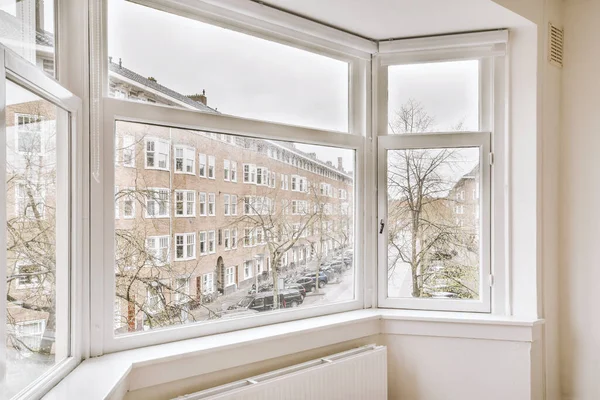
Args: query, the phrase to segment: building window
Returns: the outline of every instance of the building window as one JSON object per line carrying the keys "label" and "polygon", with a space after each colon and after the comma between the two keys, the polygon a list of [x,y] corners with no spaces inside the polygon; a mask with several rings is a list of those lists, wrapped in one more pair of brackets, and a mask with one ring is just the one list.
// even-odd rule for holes
{"label": "building window", "polygon": [[230,168],[231,168],[230,164],[230,160],[224,160],[224,181],[230,181]]}
{"label": "building window", "polygon": [[154,139],[146,138],[146,168],[151,169],[169,170],[169,162],[170,146],[169,141],[165,140],[158,139]]}
{"label": "building window", "polygon": [[42,146],[45,118],[39,115],[23,114],[15,114],[17,130],[17,148],[19,153],[32,154],[38,154],[42,153]]}
{"label": "building window", "polygon": [[175,291],[174,296],[174,303],[179,304],[187,302],[189,298],[189,278],[177,278],[174,283],[174,287]]}
{"label": "building window", "polygon": [[135,198],[133,193],[135,192],[135,188],[127,188],[126,193],[122,196],[123,204],[123,217],[126,219],[130,219],[135,218]]}
{"label": "building window", "polygon": [[231,161],[231,182],[237,182],[237,162],[233,161]]}
{"label": "building window", "polygon": [[208,178],[211,179],[215,179],[215,157],[209,155],[208,158]]}
{"label": "building window", "polygon": [[200,232],[199,234],[200,254],[203,255],[207,254],[208,253],[206,239],[207,241],[207,233],[204,231]]}
{"label": "building window", "polygon": [[243,182],[246,183],[252,184],[256,184],[257,182],[257,169],[256,165],[252,164],[245,164],[243,165],[244,173]]}
{"label": "building window", "polygon": [[146,218],[162,218],[169,217],[169,189],[149,189],[146,195]]}
{"label": "building window", "polygon": [[226,267],[225,278],[225,286],[230,286],[235,284],[235,273],[236,267],[228,267],[227,269]]}
{"label": "building window", "polygon": [[131,134],[123,136],[122,154],[123,166],[130,167],[135,167],[135,139]]}
{"label": "building window", "polygon": [[15,184],[15,201],[16,209],[15,211],[17,216],[32,219],[44,219],[45,213],[45,193],[43,185],[32,182],[23,182]]}
{"label": "building window", "polygon": [[231,195],[231,203],[230,208],[231,206],[231,210],[230,214],[233,216],[237,216],[237,195]]}
{"label": "building window", "polygon": [[244,262],[244,280],[251,278],[252,278],[253,274],[253,262],[252,260],[248,260]]}
{"label": "building window", "polygon": [[244,228],[244,247],[251,247],[252,245],[252,228]]}
{"label": "building window", "polygon": [[231,241],[230,235],[230,231],[229,229],[225,229],[224,232],[224,246],[225,250],[230,250],[231,248],[230,239]]}
{"label": "building window", "polygon": [[16,265],[15,277],[17,277],[16,282],[17,289],[36,288],[41,286],[42,278],[45,274],[40,266],[25,262],[19,261]]}
{"label": "building window", "polygon": [[146,238],[146,246],[147,262],[151,265],[157,266],[161,266],[166,264],[170,261],[169,252],[169,248],[170,236],[156,236]]}
{"label": "building window", "polygon": [[206,154],[199,154],[199,176],[202,177],[206,178],[207,174]]}
{"label": "building window", "polygon": [[230,215],[230,196],[229,194],[225,194],[223,195],[224,199],[224,215],[226,216]]}
{"label": "building window", "polygon": [[206,216],[207,214],[207,198],[206,193],[201,193],[203,192],[199,193],[199,215],[202,216]]}
{"label": "building window", "polygon": [[176,190],[175,193],[176,199],[176,203],[175,212],[176,216],[195,217],[195,192],[187,190]]}
{"label": "building window", "polygon": [[196,235],[195,233],[187,233],[183,234],[175,234],[176,247],[175,258],[177,260],[186,260],[195,259],[196,257],[195,245]]}
{"label": "building window", "polygon": [[208,250],[209,254],[214,254],[216,251],[215,236],[215,232],[213,229],[212,231],[208,231]]}
{"label": "building window", "polygon": [[214,273],[207,273],[203,275],[202,279],[202,283],[203,287],[202,288],[203,294],[210,294],[214,292]]}
{"label": "building window", "polygon": [[18,322],[15,325],[15,336],[19,343],[30,353],[39,352],[43,336],[46,329],[46,320],[32,320],[34,321]]}
{"label": "building window", "polygon": [[175,172],[191,174],[195,174],[195,149],[187,147],[181,146],[175,146]]}
{"label": "building window", "polygon": [[233,249],[237,249],[238,232],[237,228],[235,228],[231,230],[231,248]]}
{"label": "building window", "polygon": [[209,193],[208,196],[208,215],[210,216],[214,216],[216,215],[215,202],[215,194],[213,193]]}

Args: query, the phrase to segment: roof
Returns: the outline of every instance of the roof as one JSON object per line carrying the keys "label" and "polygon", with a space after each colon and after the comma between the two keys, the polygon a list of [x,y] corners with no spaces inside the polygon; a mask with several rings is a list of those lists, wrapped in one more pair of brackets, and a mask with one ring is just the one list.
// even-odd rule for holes
{"label": "roof", "polygon": [[[22,41],[22,27],[21,22],[17,17],[2,10],[0,10],[0,39],[8,39],[16,41]],[[46,31],[36,31],[36,44],[42,46],[54,47],[54,35]]]}
{"label": "roof", "polygon": [[188,105],[196,109],[206,112],[218,113],[217,111],[200,102],[195,101],[188,97],[143,76],[124,67],[123,67],[116,63],[109,61],[109,70],[115,73],[146,87],[150,88],[161,93],[170,98],[175,99]]}

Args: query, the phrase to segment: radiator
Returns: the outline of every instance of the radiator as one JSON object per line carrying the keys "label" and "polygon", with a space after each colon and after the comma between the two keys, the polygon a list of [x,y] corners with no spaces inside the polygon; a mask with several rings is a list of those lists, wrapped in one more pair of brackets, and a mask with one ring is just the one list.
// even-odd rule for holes
{"label": "radiator", "polygon": [[321,399],[334,400],[366,399],[371,400],[387,399],[387,351],[386,346],[368,345],[355,349],[270,372],[250,378],[179,397],[175,400],[291,400],[304,399],[317,400]]}

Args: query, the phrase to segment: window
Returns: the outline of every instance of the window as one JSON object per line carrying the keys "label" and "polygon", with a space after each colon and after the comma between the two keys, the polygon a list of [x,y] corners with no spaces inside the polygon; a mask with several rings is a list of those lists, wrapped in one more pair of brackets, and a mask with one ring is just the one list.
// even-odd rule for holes
{"label": "window", "polygon": [[231,195],[231,213],[229,213],[233,216],[237,216],[237,195]]}
{"label": "window", "polygon": [[195,245],[196,235],[195,233],[187,233],[183,234],[175,234],[176,247],[175,258],[177,260],[186,260],[195,259],[196,257]]}
{"label": "window", "polygon": [[191,174],[195,174],[195,150],[192,148],[181,146],[175,146],[175,172]]}
{"label": "window", "polygon": [[[158,99],[167,105],[215,114],[215,106],[237,116],[338,131],[347,132],[349,115],[349,63],[271,41],[172,14],[122,0],[113,0],[108,3],[108,55],[123,56],[123,63],[109,63],[111,86],[119,86],[132,74],[145,86],[162,95]],[[173,82],[196,82],[198,76],[209,77],[215,89],[187,96],[170,91],[184,86],[175,86]],[[135,65],[151,65],[156,53],[171,61],[169,65],[194,65],[189,71],[157,66],[153,69],[156,81],[149,80],[143,71],[136,70]],[[148,38],[154,42],[152,49],[138,49],[139,43],[129,32]],[[268,54],[278,59],[277,64],[258,57],[248,57],[248,49],[252,49],[252,54]],[[191,48],[185,42],[191,37],[202,37],[206,39]],[[158,41],[160,31],[170,32],[169,40]],[[245,101],[240,105],[240,99],[248,99],[250,86],[253,97],[261,101]],[[213,51],[217,48],[228,48],[229,57]],[[219,100],[211,101],[212,92],[220,95]],[[161,91],[163,85],[171,90]],[[315,97],[319,106],[315,108]],[[315,93],[307,97],[305,93]],[[294,99],[293,105],[288,99]]]}
{"label": "window", "polygon": [[42,152],[42,148],[44,125],[44,117],[40,115],[22,114],[15,114],[17,130],[16,138],[18,151],[21,153],[40,154]]}
{"label": "window", "polygon": [[237,162],[233,161],[231,161],[231,182],[237,182]]}
{"label": "window", "polygon": [[195,216],[195,192],[187,190],[176,190],[175,194],[176,198],[176,207],[175,212],[176,216],[180,216],[191,217]]}
{"label": "window", "polygon": [[235,284],[235,273],[236,267],[228,267],[227,269],[226,267],[225,280],[225,286],[230,286]]}
{"label": "window", "polygon": [[230,181],[230,160],[224,160],[224,181]]}
{"label": "window", "polygon": [[135,167],[135,138],[130,135],[125,135],[123,138],[122,156],[123,166],[130,167]]}
{"label": "window", "polygon": [[127,219],[131,219],[135,218],[135,188],[127,188],[120,191],[117,197],[121,199],[123,204],[123,218]]}
{"label": "window", "polygon": [[174,303],[178,304],[187,302],[189,298],[189,282],[188,278],[177,278],[174,283],[174,287],[175,291],[174,296]]}
{"label": "window", "polygon": [[231,248],[233,249],[237,249],[238,232],[237,228],[235,228],[231,230]]}
{"label": "window", "polygon": [[[73,177],[83,168],[75,154],[82,155],[82,149],[76,145],[77,127],[70,122],[79,115],[78,109],[67,99],[72,95],[41,71],[20,59],[11,51],[6,51],[0,67],[2,115],[1,144],[4,148],[0,162],[2,166],[1,188],[4,194],[0,216],[4,250],[0,264],[3,271],[0,292],[0,305],[3,311],[0,323],[0,397],[11,399],[28,386],[38,387],[40,377],[56,378],[63,374],[64,369],[54,368],[60,364],[71,370],[82,356],[72,344],[81,327],[71,316],[83,300],[77,291],[72,291],[70,281],[74,270],[78,277],[83,270],[81,260],[74,252],[75,239],[84,235],[74,222],[82,217],[74,212],[83,205],[74,198],[82,194],[80,185]],[[32,64],[41,66],[41,60],[36,60],[36,31],[42,39],[48,39],[44,57],[54,59],[53,34],[35,30],[40,25],[24,11],[24,7],[34,7],[34,2],[8,1],[0,5],[0,42],[16,52]],[[113,199],[115,183],[111,183],[106,195]],[[106,215],[112,215],[113,201],[108,201]],[[30,397],[21,393],[20,398]],[[54,30],[51,21],[48,28]]]}
{"label": "window", "polygon": [[212,254],[216,252],[215,237],[215,232],[214,230],[208,232],[208,251],[211,255]]}
{"label": "window", "polygon": [[208,178],[211,179],[215,179],[215,157],[213,156],[208,156]]}
{"label": "window", "polygon": [[146,195],[146,218],[160,218],[169,217],[169,189],[149,189]]}
{"label": "window", "polygon": [[207,274],[203,274],[202,287],[203,294],[209,294],[214,292],[214,273],[205,273]]}
{"label": "window", "polygon": [[231,248],[231,244],[230,231],[229,229],[225,229],[224,232],[224,246],[225,250],[230,250]]}
{"label": "window", "polygon": [[199,233],[200,255],[204,255],[208,253],[206,240],[207,240],[206,232],[204,231]]}
{"label": "window", "polygon": [[244,183],[257,184],[257,169],[256,165],[252,164],[244,164],[243,167],[244,171],[244,175],[243,180]]}
{"label": "window", "polygon": [[248,279],[252,278],[253,274],[253,262],[252,260],[248,260],[244,262],[244,279]]}
{"label": "window", "polygon": [[206,156],[206,154],[199,154],[199,176],[202,177],[206,178],[207,174]]}
{"label": "window", "polygon": [[215,204],[215,194],[213,193],[209,193],[208,196],[208,215],[210,216],[214,216],[216,215]]}
{"label": "window", "polygon": [[224,194],[224,215],[226,216],[230,215],[230,195],[226,194]]}
{"label": "window", "polygon": [[206,193],[199,193],[199,210],[200,216],[206,216],[207,214],[207,200]]}
{"label": "window", "polygon": [[170,145],[167,140],[153,139],[148,138],[146,141],[146,168],[153,169],[168,170],[169,164]]}
{"label": "window", "polygon": [[158,266],[162,266],[168,263],[170,259],[169,254],[169,248],[170,236],[158,236],[156,237],[150,237],[146,238],[146,262],[151,265]]}

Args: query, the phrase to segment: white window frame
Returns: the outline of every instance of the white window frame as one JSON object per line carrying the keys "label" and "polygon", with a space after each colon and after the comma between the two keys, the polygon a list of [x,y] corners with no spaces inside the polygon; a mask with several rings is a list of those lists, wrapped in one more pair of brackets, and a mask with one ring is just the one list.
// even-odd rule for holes
{"label": "white window frame", "polygon": [[165,199],[166,203],[165,207],[166,213],[162,214],[152,215],[148,212],[150,202],[156,203],[156,207],[160,210],[159,202],[153,198],[149,197],[149,193],[145,195],[145,218],[151,219],[170,218],[170,189],[166,188],[158,188],[154,187],[152,188],[148,188],[148,192],[154,192],[158,193],[162,192],[165,193]]}
{"label": "white window frame", "polygon": [[[387,150],[417,148],[437,148],[480,147],[481,188],[481,217],[478,222],[480,227],[480,296],[478,300],[388,298],[387,293],[387,222],[378,240],[379,265],[378,270],[378,307],[441,311],[457,311],[502,314],[507,312],[507,284],[504,236],[507,229],[504,213],[506,205],[504,196],[506,152],[504,144],[506,123],[505,118],[505,58],[508,35],[506,30],[482,33],[448,36],[441,42],[438,38],[410,39],[393,41],[380,45],[380,53],[373,59],[377,85],[375,96],[378,104],[375,124],[378,135],[377,165],[378,175],[378,221],[387,221]],[[388,109],[387,104],[388,66],[395,65],[466,60],[480,59],[480,81],[479,131],[458,133],[437,132],[421,134],[388,134]]]}
{"label": "white window frame", "polygon": [[[199,249],[200,255],[204,255],[208,254],[207,231],[200,231],[199,234]],[[203,246],[204,247],[204,251],[202,251]]]}
{"label": "white window frame", "polygon": [[[182,145],[174,145],[174,172],[177,174],[184,174],[195,175],[195,153],[195,149],[191,147]],[[177,168],[178,159],[181,159],[181,169]],[[181,157],[177,155],[178,150],[182,152]]]}
{"label": "white window frame", "polygon": [[208,154],[207,174],[207,178],[210,179],[214,180],[216,176],[216,160],[215,156],[209,155]]}
{"label": "white window frame", "polygon": [[223,176],[223,180],[228,182],[231,178],[231,169],[230,164],[231,166],[231,161],[227,159],[224,159],[224,165]]}
{"label": "white window frame", "polygon": [[[178,218],[187,217],[185,218],[195,217],[196,211],[196,192],[192,190],[175,190],[175,217],[180,217]],[[182,214],[178,214],[178,205],[181,204],[182,208]],[[180,194],[183,198],[181,200],[177,199]],[[190,209],[190,203],[191,205],[191,213],[187,211]],[[190,195],[192,195],[192,199],[190,199]]]}
{"label": "white window frame", "polygon": [[[135,136],[127,134],[122,137],[122,148],[121,146],[122,155],[121,159],[123,167],[128,167],[135,168],[136,164],[136,143]],[[125,162],[125,156],[126,152],[130,153],[128,158],[130,162]]]}
{"label": "white window frame", "polygon": [[[170,262],[170,247],[171,237],[167,235],[146,236],[145,245],[147,253],[154,253],[153,255],[156,260],[156,263],[152,265],[160,266],[165,265]],[[154,247],[149,247],[148,242],[151,238],[155,243]],[[159,260],[162,258],[162,252],[164,252],[164,260]],[[161,246],[161,241],[163,241],[166,240],[165,244]]]}
{"label": "white window frame", "polygon": [[[188,233],[175,234],[175,238],[174,243],[175,247],[174,260],[177,261],[183,261],[192,260],[196,259],[196,232]],[[178,257],[178,253],[177,251],[179,247],[182,247],[182,257]],[[182,244],[178,243],[179,239],[182,239]],[[190,252],[190,245],[194,245],[191,248],[191,255]]]}
{"label": "white window frame", "polygon": [[198,169],[199,177],[206,178],[207,176],[207,171],[208,167],[207,162],[207,155],[202,153],[201,152],[198,156],[199,161],[198,166],[199,164],[199,171]]}
{"label": "white window frame", "polygon": [[[183,109],[160,107],[163,112],[156,114],[157,105],[112,98],[108,96],[106,75],[101,76],[102,138],[104,149],[114,146],[114,121],[127,121],[141,123],[151,122],[162,126],[207,132],[215,132],[244,137],[270,139],[337,147],[356,151],[354,184],[355,188],[354,214],[355,272],[354,298],[341,302],[277,313],[276,317],[259,315],[250,319],[245,319],[226,321],[218,331],[246,328],[263,324],[267,319],[274,318],[273,322],[281,322],[359,309],[365,306],[372,306],[374,297],[365,298],[365,284],[373,285],[373,278],[369,283],[363,278],[364,253],[366,235],[365,222],[374,216],[373,209],[365,213],[363,207],[366,199],[363,185],[365,181],[366,146],[371,128],[367,123],[367,112],[365,108],[366,88],[370,81],[367,77],[371,53],[349,54],[318,45],[313,45],[304,41],[265,32],[261,37],[278,41],[323,55],[347,62],[349,66],[349,133],[343,133],[242,118],[221,114],[212,114]],[[93,355],[201,336],[209,331],[206,324],[190,324],[173,327],[167,330],[148,331],[141,335],[114,336],[112,329],[113,306],[111,301],[110,307],[94,316],[94,323],[102,327],[99,332],[92,332]],[[104,230],[103,257],[94,258],[94,263],[99,265],[97,270],[102,272],[103,297],[112,299],[114,290],[114,269],[106,268],[114,254],[114,228],[112,222],[98,225]],[[99,186],[98,192],[105,193],[103,186],[109,182],[114,185],[114,166],[103,168],[104,175],[102,181],[93,184]],[[93,56],[95,65],[103,65],[106,72],[107,55],[100,54],[105,49],[101,48]],[[234,22],[230,27],[235,29],[246,24]],[[160,6],[165,10],[178,13],[175,9]]]}
{"label": "white window frame", "polygon": [[[160,170],[165,171],[169,171],[170,165],[170,142],[167,140],[158,138],[150,137],[146,137],[144,140],[144,155],[145,169]],[[152,150],[153,156],[153,166],[148,166],[148,143],[154,143],[154,149]],[[165,156],[164,162],[165,166],[160,168],[159,163],[159,155]],[[159,152],[159,149],[162,147],[163,152]]]}
{"label": "white window frame", "polygon": [[233,267],[227,267],[225,271],[225,287],[227,287],[231,286],[235,284],[235,272],[236,266],[231,266]]}
{"label": "white window frame", "polygon": [[[44,154],[45,151],[44,146],[44,135],[46,128],[46,124],[48,123],[43,116],[39,115],[23,113],[14,113],[15,141],[15,149],[18,154]],[[21,126],[18,122],[19,118],[27,118],[31,119],[40,118],[40,128],[38,132],[39,136],[40,144],[40,150],[36,152],[22,151],[19,147],[19,141],[20,133],[27,130],[20,129]]]}
{"label": "white window frame", "polygon": [[[86,303],[90,287],[83,277],[89,266],[88,260],[82,256],[87,251],[89,244],[81,215],[87,212],[87,192],[83,190],[87,181],[85,153],[87,148],[83,141],[82,101],[60,84],[69,73],[69,68],[65,63],[57,71],[59,81],[49,78],[43,71],[0,44],[0,131],[4,132],[6,107],[6,79],[20,86],[66,111],[66,116],[56,115],[57,130],[66,134],[56,135],[56,220],[56,235],[67,238],[56,243],[56,265],[62,267],[56,271],[55,281],[57,286],[56,295],[57,313],[57,339],[54,348],[57,360],[62,360],[51,367],[18,394],[20,399],[40,398],[78,365],[88,353],[88,339],[81,334],[88,325],[90,316],[81,305]],[[105,193],[110,224],[114,224],[114,182],[110,183],[111,188]],[[0,174],[6,175],[6,134],[1,134],[0,141]],[[0,302],[0,338],[6,338],[6,305]],[[67,45],[69,38],[64,37],[57,40],[62,44],[57,48],[70,48],[73,56],[77,54],[84,58],[83,48]],[[6,293],[6,268],[0,268],[0,293]],[[6,179],[0,179],[0,191],[7,194]],[[0,246],[0,259],[6,260],[6,246]],[[0,225],[6,227],[6,213],[0,213]],[[4,228],[0,233],[0,242],[6,243],[6,233]],[[85,34],[74,28],[72,34],[80,37]],[[57,12],[57,19],[66,18],[63,13]],[[111,153],[109,162],[114,169],[114,161]],[[63,52],[58,51],[57,58],[63,57]],[[74,15],[81,15],[76,11]]]}
{"label": "white window frame", "polygon": [[231,179],[230,181],[234,183],[237,183],[237,162],[235,161],[231,161],[231,170],[230,175],[231,173]]}
{"label": "white window frame", "polygon": [[238,202],[238,196],[236,195],[231,195],[230,211],[230,215],[233,216],[237,216]]}
{"label": "white window frame", "polygon": [[199,210],[199,215],[202,216],[207,216],[208,214],[208,197],[206,192],[199,192],[198,196]]}
{"label": "white window frame", "polygon": [[223,195],[224,201],[224,216],[229,216],[230,214],[230,196],[229,194],[225,194]]}
{"label": "white window frame", "polygon": [[209,294],[214,293],[215,289],[214,280],[214,272],[209,272],[211,273],[206,273],[202,275],[202,293],[205,294]]}
{"label": "white window frame", "polygon": [[207,196],[207,215],[210,216],[216,216],[216,194],[214,193],[208,193]]}
{"label": "white window frame", "polygon": [[238,230],[237,228],[233,228],[232,230],[231,228],[231,249],[234,250],[238,248],[237,244],[238,236]]}
{"label": "white window frame", "polygon": [[211,230],[207,232],[207,246],[208,254],[215,254],[216,252],[216,232],[215,230]]}
{"label": "white window frame", "polygon": [[[136,217],[136,201],[135,196],[131,195],[132,194],[128,194],[122,198],[123,210],[123,219],[135,219]],[[125,206],[126,202],[131,202],[131,211],[132,211],[131,215],[127,215],[125,212]],[[134,192],[136,188],[130,187],[126,189]]]}
{"label": "white window frame", "polygon": [[223,238],[224,249],[227,251],[231,249],[231,234],[230,229],[224,229],[223,234],[224,240]]}

